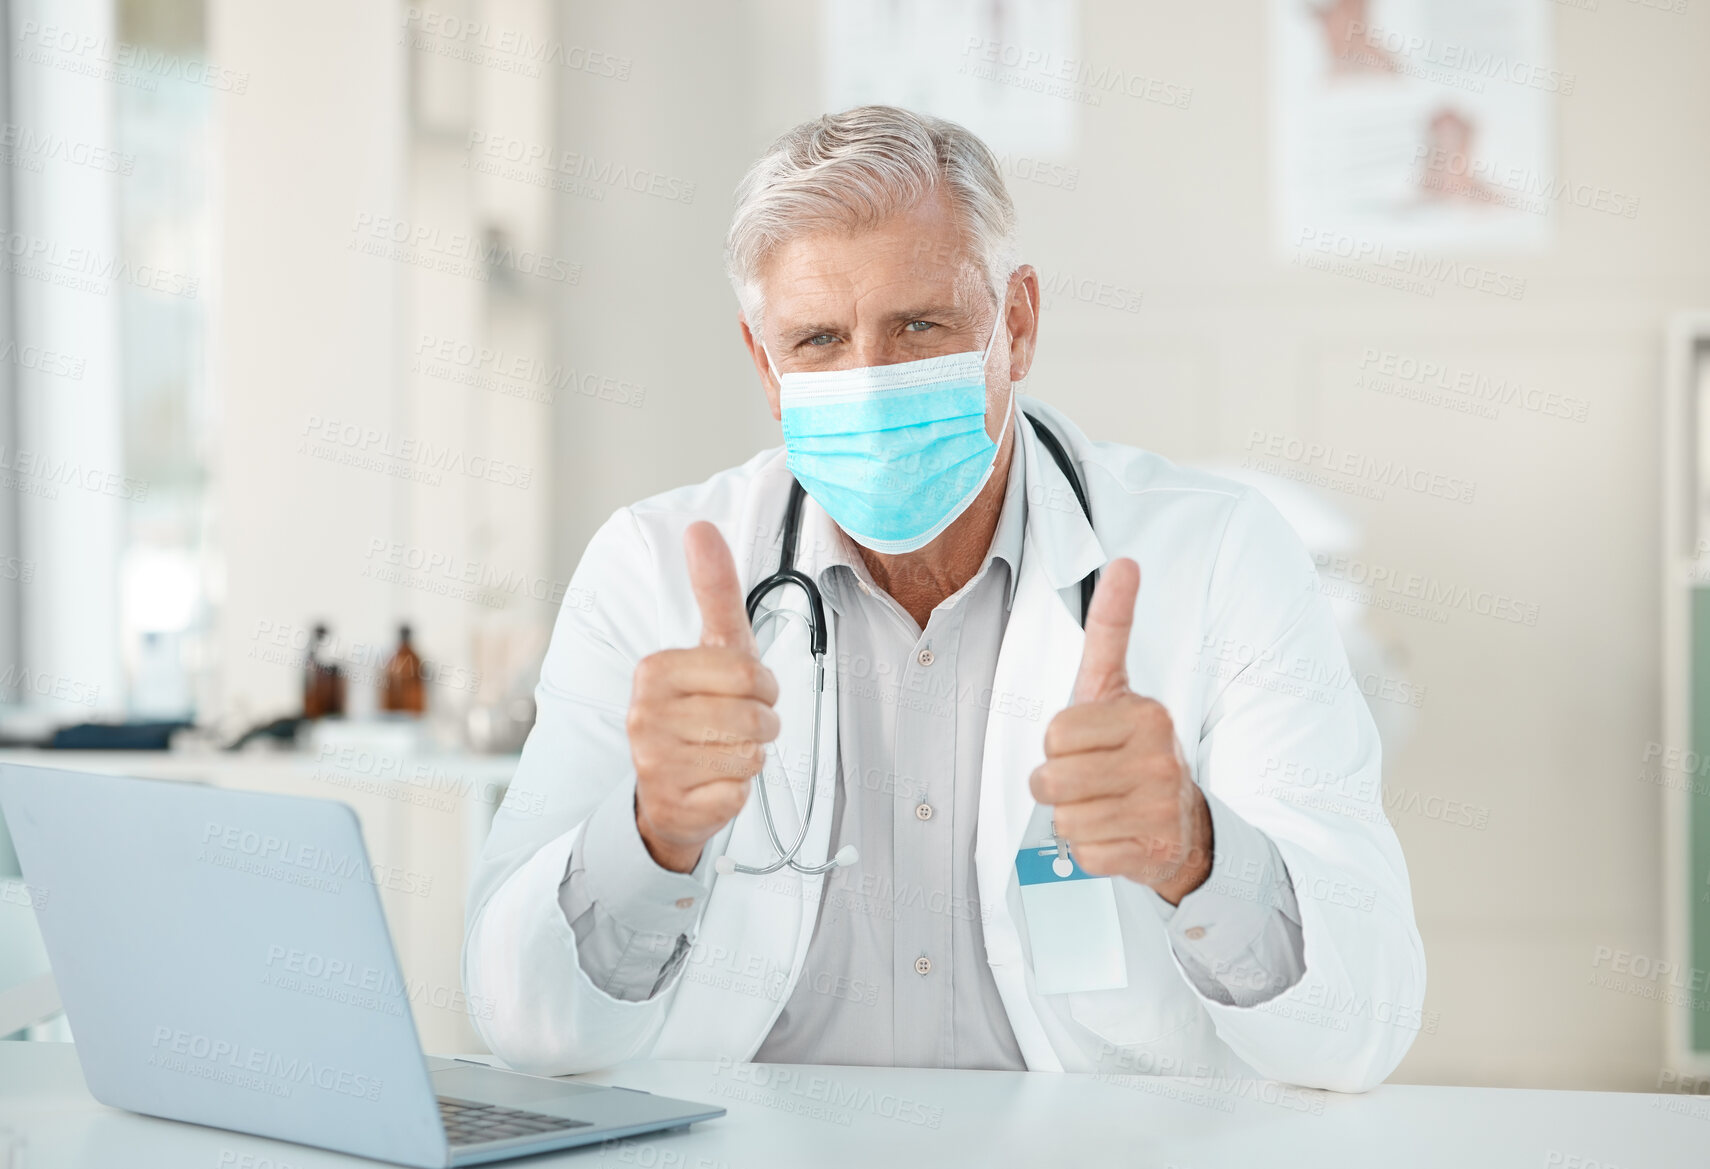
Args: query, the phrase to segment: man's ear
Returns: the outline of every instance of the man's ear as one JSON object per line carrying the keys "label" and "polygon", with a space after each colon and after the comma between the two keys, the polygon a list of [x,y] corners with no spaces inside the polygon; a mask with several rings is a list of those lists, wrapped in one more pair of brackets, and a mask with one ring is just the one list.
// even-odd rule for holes
{"label": "man's ear", "polygon": [[744,313],[739,311],[738,320],[741,336],[748,350],[768,399],[773,419],[781,422],[781,413],[779,384],[773,375],[760,339],[752,329]]}
{"label": "man's ear", "polygon": [[1011,381],[1021,381],[1028,375],[1035,352],[1038,337],[1040,297],[1037,271],[1031,266],[1025,264],[1018,267],[1010,280],[1006,305],[1006,322],[1010,336]]}

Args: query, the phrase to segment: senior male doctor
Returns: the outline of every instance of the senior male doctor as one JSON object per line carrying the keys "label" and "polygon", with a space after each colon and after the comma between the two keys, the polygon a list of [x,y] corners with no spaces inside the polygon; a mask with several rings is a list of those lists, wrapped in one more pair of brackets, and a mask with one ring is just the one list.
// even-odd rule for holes
{"label": "senior male doctor", "polygon": [[[739,466],[617,511],[592,538],[572,584],[591,604],[561,609],[537,690],[538,717],[472,883],[465,952],[465,987],[494,1009],[476,1023],[495,1055],[528,1072],[570,1074],[638,1057],[1260,1077],[1357,1092],[1391,1073],[1420,1027],[1425,972],[1404,860],[1379,798],[1380,744],[1306,553],[1280,516],[1252,490],[1083,433],[1059,412],[1012,391],[1031,366],[1039,333],[1039,279],[1016,255],[1015,214],[993,155],[963,127],[891,107],[865,107],[803,123],[776,141],[740,184],[727,250],[744,339],[785,441]],[[824,680],[817,683],[809,589],[794,583],[765,590],[750,621],[744,594],[782,567],[793,482],[804,487],[789,565],[823,596]],[[1111,383],[1106,392],[1137,397],[1171,388]]]}

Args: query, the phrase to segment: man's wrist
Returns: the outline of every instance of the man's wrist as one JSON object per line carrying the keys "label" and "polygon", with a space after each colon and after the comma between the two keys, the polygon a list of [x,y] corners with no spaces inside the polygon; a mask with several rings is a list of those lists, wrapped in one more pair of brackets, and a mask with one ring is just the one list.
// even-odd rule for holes
{"label": "man's wrist", "polygon": [[637,830],[643,844],[653,861],[661,867],[674,872],[686,874],[693,872],[697,866],[704,848],[704,844],[684,846],[658,840],[650,831],[637,799],[634,813]]}
{"label": "man's wrist", "polygon": [[1195,807],[1192,816],[1192,827],[1186,857],[1173,876],[1167,881],[1152,885],[1154,889],[1163,900],[1172,905],[1179,905],[1182,899],[1205,883],[1212,871],[1214,852],[1214,830],[1208,802],[1196,784],[1190,782]]}

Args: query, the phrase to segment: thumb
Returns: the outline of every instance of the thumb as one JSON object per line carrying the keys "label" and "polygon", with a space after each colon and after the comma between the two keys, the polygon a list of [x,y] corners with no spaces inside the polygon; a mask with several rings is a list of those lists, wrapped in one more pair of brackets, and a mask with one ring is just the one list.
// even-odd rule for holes
{"label": "thumb", "polygon": [[1089,702],[1119,694],[1127,689],[1126,660],[1140,580],[1139,566],[1132,559],[1118,558],[1106,566],[1097,585],[1086,617],[1083,656],[1073,690],[1072,703]]}
{"label": "thumb", "polygon": [[690,582],[702,619],[701,645],[742,649],[755,654],[756,647],[744,605],[743,597],[733,557],[717,528],[707,521],[696,521],[685,530],[684,544]]}

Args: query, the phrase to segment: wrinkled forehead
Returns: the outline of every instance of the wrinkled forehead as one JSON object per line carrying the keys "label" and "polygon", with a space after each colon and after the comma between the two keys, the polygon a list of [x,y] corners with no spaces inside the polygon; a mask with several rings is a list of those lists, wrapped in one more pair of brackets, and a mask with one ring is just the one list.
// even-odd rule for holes
{"label": "wrinkled forehead", "polygon": [[942,199],[931,199],[873,223],[807,225],[771,250],[759,268],[757,283],[766,307],[767,328],[781,327],[786,319],[802,314],[821,315],[838,309],[859,311],[864,305],[917,303],[975,305],[986,295],[980,260],[969,233]]}

